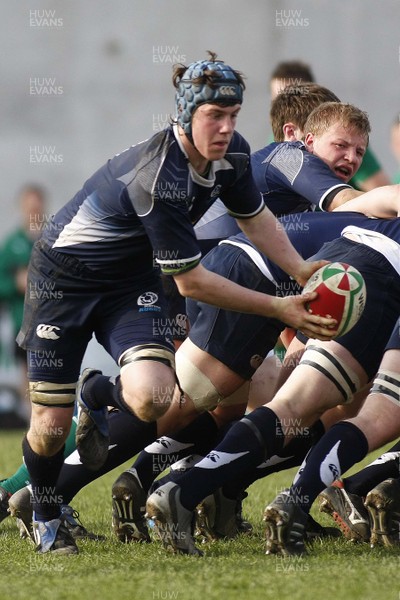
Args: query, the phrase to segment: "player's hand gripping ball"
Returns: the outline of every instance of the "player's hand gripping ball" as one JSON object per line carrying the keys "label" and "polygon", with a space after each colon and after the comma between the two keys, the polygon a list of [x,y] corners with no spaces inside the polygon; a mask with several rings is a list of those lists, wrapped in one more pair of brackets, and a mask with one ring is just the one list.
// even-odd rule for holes
{"label": "player's hand gripping ball", "polygon": [[313,314],[336,319],[338,324],[336,337],[339,337],[350,331],[359,319],[364,309],[366,298],[366,286],[362,275],[357,269],[345,263],[335,262],[326,265],[315,272],[310,278],[304,287],[303,292],[311,292],[315,291],[319,294],[316,299],[306,304],[306,308]]}

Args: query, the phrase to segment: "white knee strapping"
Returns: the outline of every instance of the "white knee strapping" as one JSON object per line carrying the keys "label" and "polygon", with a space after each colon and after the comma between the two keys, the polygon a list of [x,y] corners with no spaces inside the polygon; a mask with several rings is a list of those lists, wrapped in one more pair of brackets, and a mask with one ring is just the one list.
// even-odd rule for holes
{"label": "white knee strapping", "polygon": [[301,359],[299,364],[305,364],[314,368],[329,379],[335,385],[342,395],[344,399],[344,404],[348,404],[352,401],[354,393],[360,389],[360,382],[358,377],[348,365],[325,347],[319,346],[317,341],[313,340],[311,344],[306,346],[306,349]]}
{"label": "white knee strapping", "polygon": [[400,406],[400,375],[399,373],[387,370],[380,370],[377,374],[374,380],[370,393],[377,393],[382,394],[398,406]]}
{"label": "white knee strapping", "polygon": [[144,360],[151,360],[161,362],[168,365],[173,369],[175,368],[175,358],[174,353],[163,346],[156,344],[143,344],[128,349],[119,357],[119,364],[121,368],[121,373],[133,362]]}
{"label": "white knee strapping", "polygon": [[29,382],[29,391],[31,402],[38,405],[58,407],[70,407],[74,405],[75,399],[76,383],[59,384],[48,382],[41,381],[37,382]]}
{"label": "white knee strapping", "polygon": [[192,401],[196,408],[199,412],[213,410],[223,398],[218,392],[215,387],[206,375],[199,370],[182,352],[177,352],[175,356],[176,366],[176,373],[180,386],[183,391]]}

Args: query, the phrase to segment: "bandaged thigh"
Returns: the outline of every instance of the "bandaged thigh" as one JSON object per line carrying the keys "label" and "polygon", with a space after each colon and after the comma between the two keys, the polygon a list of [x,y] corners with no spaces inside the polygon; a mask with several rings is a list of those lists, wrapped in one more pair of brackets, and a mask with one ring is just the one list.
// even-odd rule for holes
{"label": "bandaged thigh", "polygon": [[360,389],[360,382],[358,376],[345,362],[324,346],[320,346],[317,340],[313,340],[307,343],[306,349],[299,363],[310,366],[329,379],[336,387],[343,397],[343,404],[347,404],[352,401],[354,393]]}
{"label": "bandaged thigh", "polygon": [[373,385],[370,391],[371,394],[374,393],[382,394],[386,397],[392,402],[398,406],[400,406],[400,374],[389,370],[385,370],[381,369],[377,374],[373,382]]}
{"label": "bandaged thigh", "polygon": [[121,368],[120,372],[122,373],[131,363],[144,360],[149,360],[163,363],[175,370],[175,356],[173,352],[164,346],[156,344],[142,344],[128,349],[121,355],[118,362]]}
{"label": "bandaged thigh", "polygon": [[179,352],[176,355],[176,373],[182,390],[191,400],[199,412],[213,410],[223,398],[206,375],[199,370],[183,353]]}
{"label": "bandaged thigh", "polygon": [[29,382],[29,391],[30,399],[33,404],[52,407],[61,407],[68,408],[74,406],[76,389],[76,382],[72,383],[55,383],[40,381],[36,382]]}

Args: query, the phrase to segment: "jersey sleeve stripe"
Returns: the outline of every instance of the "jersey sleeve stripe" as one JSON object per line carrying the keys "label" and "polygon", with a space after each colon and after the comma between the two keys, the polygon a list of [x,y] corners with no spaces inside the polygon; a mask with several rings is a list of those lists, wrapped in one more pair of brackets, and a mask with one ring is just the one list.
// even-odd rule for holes
{"label": "jersey sleeve stripe", "polygon": [[198,265],[200,261],[201,257],[201,253],[192,258],[172,261],[168,261],[162,260],[163,261],[156,260],[160,265],[162,272],[167,275],[177,275],[188,271],[192,269]]}
{"label": "jersey sleeve stripe", "polygon": [[324,193],[321,197],[319,204],[319,208],[322,210],[326,210],[325,209],[324,205],[327,198],[329,197],[329,200],[332,201],[334,197],[332,193],[334,190],[337,194],[341,189],[352,188],[352,186],[342,183],[331,187],[327,190]]}
{"label": "jersey sleeve stripe", "polygon": [[238,212],[234,212],[228,209],[227,210],[228,214],[229,214],[235,218],[244,219],[251,218],[262,212],[263,209],[264,211],[265,205],[264,200],[261,196],[261,200],[260,204],[256,210],[251,213],[242,214]]}

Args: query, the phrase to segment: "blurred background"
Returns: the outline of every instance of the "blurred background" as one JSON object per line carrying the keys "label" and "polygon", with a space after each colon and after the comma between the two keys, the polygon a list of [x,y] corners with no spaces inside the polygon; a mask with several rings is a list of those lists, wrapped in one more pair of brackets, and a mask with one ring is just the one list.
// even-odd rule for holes
{"label": "blurred background", "polygon": [[269,76],[279,61],[297,59],[310,64],[317,82],[330,88],[344,101],[354,103],[369,114],[372,126],[371,147],[390,178],[400,169],[391,147],[389,130],[400,109],[400,3],[396,0],[335,0],[250,0],[106,0],[19,0],[15,2],[2,2],[0,46],[2,86],[0,108],[1,204],[0,243],[21,221],[20,192],[22,186],[33,183],[44,187],[47,196],[44,220],[74,195],[86,179],[111,156],[165,127],[174,109],[174,92],[171,81],[172,65],[178,62],[186,64],[205,57],[208,49],[216,51],[219,57],[245,74],[247,86],[244,103],[238,122],[238,130],[247,138],[253,151],[267,144],[271,134],[268,118],[270,99]]}
{"label": "blurred background", "polygon": [[371,147],[390,175],[398,168],[390,149],[390,125],[400,109],[400,3],[396,0],[335,0],[250,0],[113,0],[19,0],[15,2],[2,2],[1,37],[1,55],[2,87],[0,109],[1,132],[0,141],[2,179],[0,235],[19,221],[15,201],[19,188],[28,181],[40,182],[48,188],[50,209],[56,210],[80,188],[84,180],[110,157],[164,127],[173,109],[172,66],[175,62],[187,63],[205,57],[207,49],[215,50],[220,58],[244,72],[247,78],[247,92],[237,127],[255,150],[266,144],[270,131],[268,120],[270,98],[268,84],[269,75],[278,61],[300,58],[311,65],[317,82],[330,88],[344,101],[352,102],[369,113],[372,125]]}

